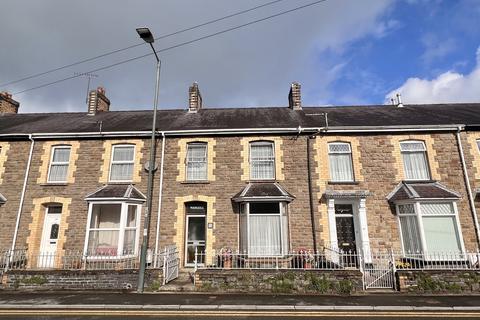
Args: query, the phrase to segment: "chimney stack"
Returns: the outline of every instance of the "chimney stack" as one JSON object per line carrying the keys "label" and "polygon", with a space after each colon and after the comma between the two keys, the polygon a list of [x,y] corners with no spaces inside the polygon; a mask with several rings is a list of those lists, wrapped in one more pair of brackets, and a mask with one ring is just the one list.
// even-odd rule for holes
{"label": "chimney stack", "polygon": [[202,107],[202,99],[199,88],[198,89],[198,84],[199,83],[195,82],[189,88],[189,107],[188,112],[193,113],[195,113],[199,111]]}
{"label": "chimney stack", "polygon": [[292,82],[291,86],[288,98],[289,98],[289,108],[293,109],[294,110],[302,110],[301,101],[301,85],[296,82]]}
{"label": "chimney stack", "polygon": [[12,98],[12,94],[9,93],[5,91],[4,92],[0,92],[0,114],[17,114],[19,109],[20,103],[13,99]]}
{"label": "chimney stack", "polygon": [[95,90],[91,90],[89,93],[88,98],[88,115],[94,115],[99,112],[104,112],[109,111],[110,104],[110,100],[106,97],[105,93],[105,89],[103,87],[99,87]]}

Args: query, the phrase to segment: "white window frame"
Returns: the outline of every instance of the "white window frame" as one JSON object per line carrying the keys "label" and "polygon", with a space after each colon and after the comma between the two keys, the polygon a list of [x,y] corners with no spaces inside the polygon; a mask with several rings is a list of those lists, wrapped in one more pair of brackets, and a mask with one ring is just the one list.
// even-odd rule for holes
{"label": "white window frame", "polygon": [[[427,171],[427,176],[428,174],[427,180],[431,180],[431,170],[428,155],[426,146],[424,141],[420,140],[403,140],[405,141],[400,141],[400,151],[402,159],[403,165],[403,169],[405,177],[404,176],[405,180],[410,181],[425,181],[425,179],[419,179],[407,178],[407,172],[405,167],[404,154],[407,153],[416,153],[423,152]],[[402,144],[406,144],[404,143],[415,143],[422,144],[423,148],[423,150],[408,151],[409,150],[402,150]]]}
{"label": "white window frame", "polygon": [[[67,183],[70,167],[70,163],[72,148],[70,145],[56,145],[58,146],[53,146],[51,150],[50,159],[47,177],[47,183]],[[67,172],[65,178],[65,180],[59,181],[61,180],[51,181],[50,179],[51,169],[52,165],[67,165]],[[67,162],[53,162],[55,150],[57,150],[58,149],[69,149],[69,158]]]}
{"label": "white window frame", "polygon": [[[242,240],[246,242],[246,248],[241,248],[246,252],[248,256],[252,258],[265,257],[282,257],[288,254],[290,246],[290,239],[291,237],[290,232],[288,210],[288,203],[283,201],[277,201],[273,200],[271,201],[259,201],[247,202],[243,203],[244,207],[244,212],[240,212],[240,215],[245,215],[246,219],[246,230],[245,234],[246,240]],[[264,214],[266,216],[275,216],[279,217],[280,223],[280,245],[281,251],[279,254],[267,255],[258,254],[258,255],[250,253],[250,203],[257,203],[259,202],[270,203],[279,203],[279,213],[274,213]],[[241,228],[243,227],[239,222],[239,237],[242,237],[243,233]],[[286,223],[283,222],[283,216],[286,220]],[[257,216],[261,216],[262,214],[254,214]],[[240,241],[239,244],[240,247]]]}
{"label": "white window frame", "polygon": [[[440,216],[449,217],[454,217],[456,234],[460,243],[460,249],[459,256],[451,255],[451,259],[458,260],[465,258],[465,248],[461,226],[458,213],[458,209],[456,201],[446,200],[430,200],[428,201],[403,201],[396,204],[397,224],[399,226],[399,230],[402,252],[405,257],[414,257],[423,256],[424,261],[431,261],[438,260],[439,255],[442,256],[442,253],[449,253],[447,252],[440,252],[429,254],[426,242],[423,221],[423,216],[433,216],[427,214],[425,215],[422,213],[421,204],[446,204],[444,203],[452,204],[453,210],[453,214],[443,214]],[[419,232],[421,252],[417,253],[409,253],[405,251],[403,236],[403,232],[400,220],[400,216],[415,216]],[[413,205],[415,213],[414,214],[410,213],[404,214],[400,213],[399,206],[408,204]],[[441,259],[445,261],[449,259]]]}
{"label": "white window frame", "polygon": [[[110,162],[109,173],[109,182],[120,183],[128,182],[132,182],[133,180],[135,165],[136,145],[134,144],[114,144],[116,145],[112,145]],[[112,168],[113,164],[131,164],[133,168],[132,169],[132,175],[131,179],[127,180],[112,180],[111,176],[112,172]],[[128,161],[116,161],[112,160],[114,159],[115,148],[117,148],[118,147],[133,147],[133,159]]]}
{"label": "white window frame", "polygon": [[[91,260],[99,259],[104,260],[125,258],[129,258],[138,256],[140,232],[140,223],[142,204],[137,202],[125,201],[93,201],[88,203],[88,214],[84,246],[84,257]],[[90,233],[91,230],[112,231],[119,231],[118,247],[116,256],[106,256],[88,255],[88,245]],[[93,210],[93,205],[121,205],[120,220],[120,228],[104,228],[100,229],[96,228],[90,228]],[[134,229],[131,227],[126,227],[128,212],[128,207],[132,205],[137,206],[136,217],[136,234],[135,239],[134,254],[122,255],[117,253],[123,252],[125,231]]]}
{"label": "white window frame", "polygon": [[[328,143],[329,166],[329,172],[330,178],[332,182],[354,182],[355,180],[354,168],[353,161],[353,155],[351,145],[351,143],[338,141],[339,142],[332,142]],[[331,167],[332,169],[330,155],[334,155],[337,154],[348,154],[350,159],[351,170],[350,175],[351,178],[347,180],[334,180],[332,176]],[[334,146],[332,145],[347,145],[349,149],[349,151],[348,152],[338,151],[331,151],[330,146]]]}
{"label": "white window frame", "polygon": [[[192,143],[187,143],[187,149],[185,161],[185,180],[188,181],[208,181],[208,143],[204,142],[190,142]],[[203,179],[195,179],[189,178],[189,166],[188,168],[189,163],[205,163],[205,178]],[[205,148],[204,157],[205,161],[189,161],[188,154],[189,156],[189,151],[191,146],[202,146]]]}
{"label": "white window frame", "polygon": [[[259,181],[266,180],[275,180],[276,178],[276,166],[275,147],[275,143],[272,141],[251,141],[249,144],[249,161],[250,179],[253,180]],[[254,161],[268,162],[272,162],[273,168],[273,177],[269,178],[255,178],[252,176],[253,172],[252,168],[253,164],[252,156],[252,152],[251,150],[253,145],[267,145],[271,146],[272,150],[273,157],[272,159],[262,160],[256,160]]]}

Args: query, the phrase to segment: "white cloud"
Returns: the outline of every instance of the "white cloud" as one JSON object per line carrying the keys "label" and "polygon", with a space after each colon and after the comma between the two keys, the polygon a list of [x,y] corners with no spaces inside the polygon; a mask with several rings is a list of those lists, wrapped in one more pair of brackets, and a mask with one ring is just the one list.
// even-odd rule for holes
{"label": "white cloud", "polygon": [[453,71],[448,71],[439,75],[435,78],[430,80],[417,78],[416,77],[407,79],[403,85],[387,94],[385,99],[385,103],[389,103],[391,98],[395,96],[399,92],[402,96],[404,103],[436,103],[459,102],[480,102],[480,46],[476,53],[476,64],[473,70],[467,74],[463,74]]}

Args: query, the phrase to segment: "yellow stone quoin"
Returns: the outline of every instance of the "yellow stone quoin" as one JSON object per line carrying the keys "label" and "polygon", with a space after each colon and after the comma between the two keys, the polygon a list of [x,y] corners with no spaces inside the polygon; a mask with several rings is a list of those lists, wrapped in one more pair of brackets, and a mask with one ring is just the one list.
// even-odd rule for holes
{"label": "yellow stone quoin", "polygon": [[9,143],[7,142],[0,142],[0,185],[2,184],[3,180],[3,175],[5,171],[5,166],[8,156],[8,151],[10,147]]}
{"label": "yellow stone quoin", "polygon": [[74,174],[76,170],[76,162],[78,159],[78,150],[80,146],[80,141],[45,141],[42,146],[43,152],[41,158],[41,164],[39,168],[39,172],[40,174],[37,180],[37,184],[43,184],[48,182],[48,178],[49,170],[52,154],[52,148],[56,146],[71,146],[70,158],[67,176],[67,183],[74,183],[75,181]]}
{"label": "yellow stone quoin", "polygon": [[144,141],[139,139],[134,139],[130,140],[104,140],[104,151],[102,157],[103,162],[100,170],[101,174],[99,181],[101,183],[108,183],[109,181],[110,166],[113,146],[122,144],[129,145],[135,145],[135,154],[133,174],[132,183],[139,183],[141,180],[142,162],[141,162],[143,155],[142,151],[144,146]]}
{"label": "yellow stone quoin", "polygon": [[186,163],[187,149],[187,145],[194,142],[207,143],[207,181],[215,181],[215,177],[214,172],[216,166],[215,161],[216,154],[215,151],[216,140],[213,138],[194,138],[190,139],[179,139],[178,145],[180,149],[177,155],[178,162],[177,167],[179,173],[175,180],[181,182],[186,181]]}
{"label": "yellow stone quoin", "polygon": [[439,170],[439,166],[436,157],[436,152],[433,147],[434,139],[429,135],[424,135],[412,134],[410,135],[392,135],[390,141],[394,148],[393,153],[395,160],[394,166],[396,170],[396,180],[398,181],[405,180],[405,176],[404,169],[403,160],[400,148],[400,142],[408,140],[414,140],[423,141],[425,144],[430,172],[432,180],[440,180]]}
{"label": "yellow stone quoin", "polygon": [[480,140],[480,132],[467,132],[467,140],[470,147],[470,152],[473,158],[473,167],[475,171],[475,180],[480,180],[480,151],[476,141]]}
{"label": "yellow stone quoin", "polygon": [[274,143],[275,163],[275,180],[280,181],[285,180],[284,172],[283,153],[282,144],[283,146],[283,141],[281,137],[261,136],[257,136],[253,137],[245,137],[241,139],[242,150],[241,152],[242,162],[241,167],[243,172],[241,178],[242,181],[250,181],[250,166],[249,147],[251,142],[258,141],[270,141]]}
{"label": "yellow stone quoin", "polygon": [[[361,172],[362,170],[362,165],[360,161],[360,154],[359,141],[357,137],[345,136],[317,136],[314,145],[315,150],[314,157],[316,165],[315,172],[316,183],[319,191],[318,196],[320,200],[326,189],[327,184],[331,179],[330,177],[328,144],[332,142],[342,142],[349,143],[351,147],[354,176],[355,181],[360,182],[365,180]],[[330,241],[329,234],[329,223],[326,203],[321,202],[318,207],[320,218],[319,225],[323,227],[320,239],[327,243]]]}
{"label": "yellow stone quoin", "polygon": [[60,266],[62,258],[65,254],[64,245],[66,242],[66,230],[68,230],[68,224],[67,220],[70,214],[70,205],[72,200],[71,198],[67,198],[51,196],[52,197],[35,198],[33,202],[34,207],[31,213],[32,220],[28,227],[29,231],[29,235],[27,239],[28,252],[32,255],[32,259],[30,259],[28,267],[32,267],[36,265],[36,261],[35,257],[40,251],[41,241],[47,206],[51,204],[61,204],[62,208],[57,245],[56,262],[57,266]]}
{"label": "yellow stone quoin", "polygon": [[185,203],[193,201],[199,201],[207,203],[206,224],[212,224],[214,228],[207,228],[206,239],[206,259],[205,263],[210,264],[212,263],[212,256],[215,240],[214,230],[215,226],[214,220],[216,212],[215,207],[216,197],[212,196],[196,195],[198,196],[188,195],[190,196],[179,197],[175,197],[176,209],[174,213],[175,219],[174,228],[176,232],[173,240],[179,251],[182,263],[184,266],[186,229],[185,222],[186,222]]}

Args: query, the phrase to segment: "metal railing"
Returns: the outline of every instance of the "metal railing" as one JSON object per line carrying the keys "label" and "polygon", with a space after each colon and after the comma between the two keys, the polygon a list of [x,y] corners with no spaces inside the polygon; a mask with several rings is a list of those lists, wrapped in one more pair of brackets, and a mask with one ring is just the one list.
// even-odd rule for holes
{"label": "metal railing", "polygon": [[[119,270],[138,269],[139,265],[139,257],[133,254],[121,256],[101,255],[90,255],[80,251],[66,250],[59,253],[31,253],[24,249],[0,251],[0,270],[5,272],[9,270],[43,270],[48,269],[71,270]],[[151,253],[147,262],[147,268],[152,269],[161,269],[163,266],[165,253],[161,252],[157,254]]]}

